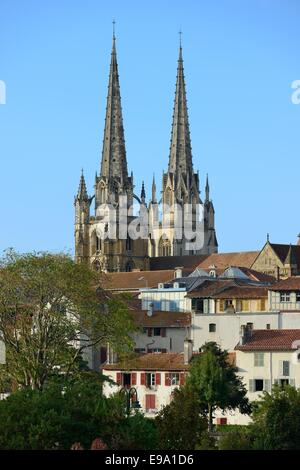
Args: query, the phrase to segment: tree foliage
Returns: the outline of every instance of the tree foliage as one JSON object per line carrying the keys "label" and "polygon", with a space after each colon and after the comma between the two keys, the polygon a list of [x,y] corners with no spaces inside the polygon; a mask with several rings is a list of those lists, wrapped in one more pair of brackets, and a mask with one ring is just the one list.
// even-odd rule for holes
{"label": "tree foliage", "polygon": [[81,354],[90,347],[109,342],[116,352],[128,351],[132,345],[129,333],[134,327],[124,302],[110,296],[100,287],[98,275],[83,264],[77,264],[66,254],[33,253],[21,255],[10,250],[0,262],[0,338],[6,345],[6,365],[1,367],[2,376],[8,377],[19,386],[40,389],[54,372],[70,374],[76,367]]}
{"label": "tree foliage", "polygon": [[190,391],[185,387],[174,390],[173,398],[170,404],[164,407],[160,412],[156,419],[158,431],[160,449],[173,450],[194,450],[197,444],[200,442],[207,430],[207,420],[200,412],[199,403],[200,405],[199,395],[194,391]]}
{"label": "tree foliage", "polygon": [[254,448],[265,450],[300,450],[300,391],[290,386],[281,387],[276,385],[270,394],[265,391],[261,400],[255,403],[253,414],[253,423],[250,427],[254,440]]}
{"label": "tree foliage", "polygon": [[237,374],[237,368],[230,363],[227,351],[222,351],[216,343],[206,343],[202,349],[202,354],[193,360],[189,375],[187,379],[187,388],[195,393],[199,396],[199,406],[208,416],[209,425],[211,431],[213,420],[213,413],[218,407],[222,410],[231,409],[239,409],[241,413],[250,413],[251,409],[248,400],[246,396],[247,392],[246,388]]}

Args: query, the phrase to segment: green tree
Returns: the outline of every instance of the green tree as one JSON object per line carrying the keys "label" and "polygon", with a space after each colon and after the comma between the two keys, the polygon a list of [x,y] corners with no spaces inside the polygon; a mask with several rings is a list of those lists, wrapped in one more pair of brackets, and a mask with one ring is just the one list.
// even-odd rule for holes
{"label": "green tree", "polygon": [[74,442],[80,442],[84,448],[89,449],[93,440],[97,437],[102,437],[105,443],[125,419],[122,401],[118,396],[106,398],[101,393],[103,378],[100,373],[85,372],[66,380],[57,379],[49,381],[42,390],[33,390],[28,388],[17,391],[4,400],[0,400],[0,449],[48,450],[55,449],[70,449]]}
{"label": "green tree", "polygon": [[196,446],[203,438],[207,430],[207,421],[206,417],[200,414],[200,401],[199,394],[192,390],[190,391],[185,386],[179,389],[175,389],[171,403],[162,409],[156,418],[158,432],[158,436],[160,449],[173,450],[194,450]]}
{"label": "green tree", "polygon": [[237,368],[230,363],[227,351],[222,351],[215,342],[207,343],[203,346],[201,355],[193,360],[189,375],[187,379],[187,388],[198,394],[200,407],[208,416],[209,430],[211,433],[213,426],[213,418],[214,412],[218,407],[222,410],[233,409],[239,409],[241,413],[250,413],[251,409],[249,402],[246,396],[247,392],[246,388],[237,374]]}
{"label": "green tree", "polygon": [[253,447],[253,441],[249,426],[241,426],[236,425],[232,426],[228,426],[228,430],[224,429],[221,435],[218,445],[218,450],[251,450]]}
{"label": "green tree", "polygon": [[99,285],[99,276],[84,264],[77,264],[66,254],[37,253],[20,255],[10,250],[0,262],[0,339],[4,342],[6,349],[6,364],[1,367],[2,382],[8,378],[20,387],[29,387],[33,389],[42,389],[45,383],[54,372],[69,374],[76,370],[82,353],[89,348],[109,342],[116,351],[121,353],[130,349],[132,344],[129,334],[134,327],[125,303],[115,298],[111,298]]}
{"label": "green tree", "polygon": [[250,426],[254,440],[254,448],[265,450],[300,450],[300,391],[290,386],[286,386],[283,388],[279,386],[275,386],[270,394],[265,391],[261,400],[254,403],[253,422]]}

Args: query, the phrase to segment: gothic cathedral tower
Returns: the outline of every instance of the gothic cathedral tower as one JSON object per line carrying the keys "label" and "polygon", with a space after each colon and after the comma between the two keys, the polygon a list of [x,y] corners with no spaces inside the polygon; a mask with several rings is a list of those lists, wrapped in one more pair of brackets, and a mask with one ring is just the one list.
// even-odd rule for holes
{"label": "gothic cathedral tower", "polygon": [[[147,241],[140,238],[135,240],[128,236],[120,237],[120,216],[121,204],[125,204],[125,210],[132,206],[134,197],[140,205],[145,204],[144,187],[142,191],[142,202],[134,193],[133,176],[128,176],[126,153],[121,104],[115,35],[113,34],[112,48],[104,133],[101,167],[99,177],[96,172],[95,183],[95,194],[92,198],[88,197],[83,173],[81,177],[78,193],[75,199],[75,257],[77,262],[89,262],[94,269],[105,272],[112,271],[131,271],[135,269],[143,270],[148,268]],[[108,205],[116,212],[116,223],[114,229],[115,236],[103,237],[103,233],[108,230],[108,224],[103,222],[103,209]],[[90,204],[95,197],[95,216],[90,217]],[[132,222],[136,218],[131,214],[126,223]]]}
{"label": "gothic cathedral tower", "polygon": [[[194,172],[193,166],[188,114],[183,63],[182,47],[180,42],[175,96],[168,169],[163,175],[162,186],[162,220],[150,238],[149,243],[149,250],[150,256],[175,256],[199,254],[210,254],[218,251],[218,246],[214,223],[214,208],[209,196],[209,189],[208,176],[206,181],[205,198],[204,204],[200,197],[199,174]],[[193,238],[186,239],[183,229],[180,236],[175,236],[177,226],[184,228],[184,209],[188,204],[191,212],[192,225],[196,228],[195,222],[198,218],[202,220],[198,226],[200,244],[196,249],[189,249],[189,243]],[[156,185],[153,179],[152,192],[152,200],[149,205],[150,220],[153,219],[152,211],[156,201]],[[175,216],[180,208],[180,220]]]}
{"label": "gothic cathedral tower", "polygon": [[[149,269],[149,257],[171,256],[201,254],[210,254],[219,251],[215,230],[214,209],[210,196],[208,177],[206,182],[204,203],[200,197],[199,173],[194,173],[192,155],[181,43],[179,50],[176,87],[168,169],[163,175],[161,197],[157,199],[155,179],[153,179],[151,200],[147,208],[145,189],[143,183],[140,198],[134,192],[133,175],[128,175],[117,60],[115,35],[113,35],[102,156],[99,177],[96,173],[93,197],[88,196],[85,180],[82,172],[77,195],[74,200],[75,212],[75,261],[89,263],[94,269],[105,272],[120,271],[145,270]],[[184,212],[187,204],[191,213],[191,225],[196,237],[200,232],[201,246],[191,248],[190,241],[184,231]],[[142,237],[132,238],[127,232],[128,227],[138,223],[138,218],[142,213],[146,214],[149,225]],[[126,212],[132,207],[133,199],[138,202],[138,214],[128,211],[124,236],[124,225],[122,217],[125,202]],[[107,210],[110,214],[111,207],[116,216],[113,224],[107,217]],[[93,199],[95,203],[95,215],[90,216],[90,209]],[[158,219],[159,211],[158,207],[162,202],[162,217]],[[178,237],[178,224],[183,231]],[[177,207],[182,209],[179,220]],[[113,237],[110,231],[113,226]],[[197,224],[198,218],[202,223]]]}

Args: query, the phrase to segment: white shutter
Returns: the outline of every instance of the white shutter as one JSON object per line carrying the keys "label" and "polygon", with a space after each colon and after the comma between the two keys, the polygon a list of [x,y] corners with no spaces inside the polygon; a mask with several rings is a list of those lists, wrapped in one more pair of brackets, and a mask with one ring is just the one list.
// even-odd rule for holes
{"label": "white shutter", "polygon": [[279,376],[282,376],[283,374],[283,362],[281,359],[279,362]]}
{"label": "white shutter", "polygon": [[270,392],[271,390],[271,381],[269,379],[265,379],[267,380],[264,380],[264,389],[266,392]]}
{"label": "white shutter", "polygon": [[255,391],[254,386],[254,381],[255,380],[251,379],[249,381],[249,392],[253,392]]}
{"label": "white shutter", "polygon": [[289,381],[289,385],[293,386],[294,388],[295,386],[295,379],[290,379]]}

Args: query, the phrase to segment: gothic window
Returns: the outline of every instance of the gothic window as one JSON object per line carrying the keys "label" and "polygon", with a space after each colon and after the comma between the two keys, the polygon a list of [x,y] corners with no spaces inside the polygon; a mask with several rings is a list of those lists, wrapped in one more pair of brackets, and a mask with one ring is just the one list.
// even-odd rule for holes
{"label": "gothic window", "polygon": [[170,240],[166,239],[164,239],[163,236],[160,240],[159,245],[159,256],[171,256],[171,245]]}

